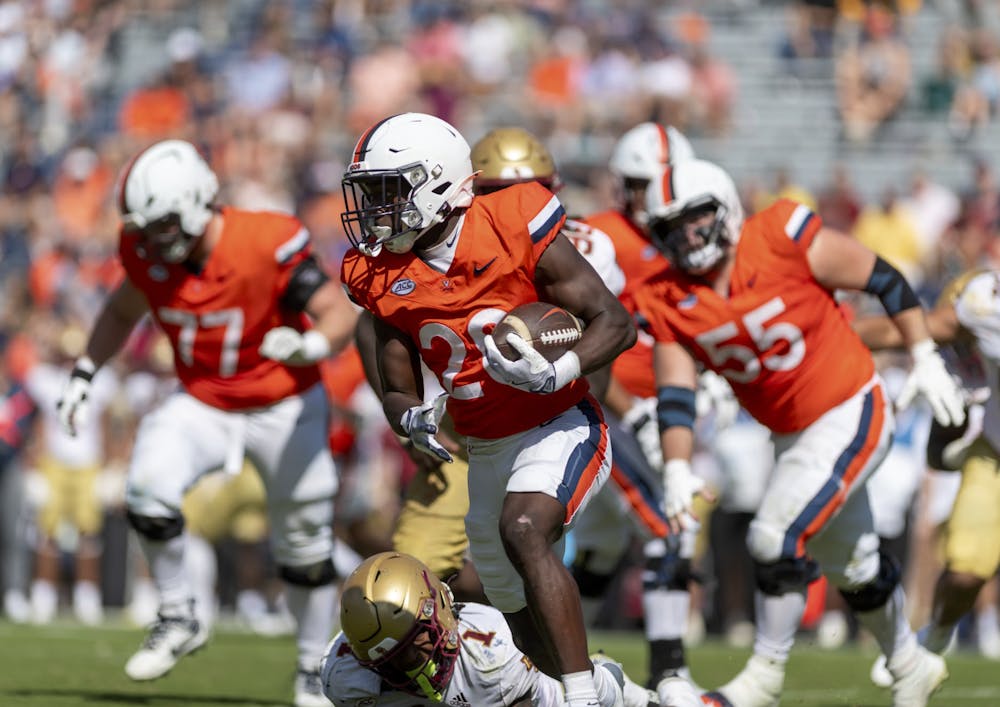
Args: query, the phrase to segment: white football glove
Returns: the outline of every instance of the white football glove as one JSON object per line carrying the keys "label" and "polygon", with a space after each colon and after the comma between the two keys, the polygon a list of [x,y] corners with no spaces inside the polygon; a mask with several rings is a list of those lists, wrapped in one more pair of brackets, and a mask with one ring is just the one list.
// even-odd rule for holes
{"label": "white football glove", "polygon": [[430,402],[409,408],[403,415],[400,422],[407,435],[415,448],[449,462],[453,461],[451,454],[442,446],[434,436],[438,431],[439,427],[438,423],[444,413],[448,395],[443,393]]}
{"label": "white football glove", "polygon": [[78,359],[64,387],[56,406],[59,422],[64,431],[71,436],[76,436],[77,432],[89,420],[90,408],[88,400],[93,376],[96,370],[94,363],[86,356]]}
{"label": "white football glove", "polygon": [[725,378],[710,370],[706,370],[699,376],[696,394],[696,409],[698,418],[704,416],[710,412],[714,411],[714,423],[716,431],[720,431],[729,427],[736,421],[741,407],[728,382]]}
{"label": "white football glove", "polygon": [[683,459],[670,459],[663,466],[664,506],[664,512],[672,526],[676,526],[682,529],[692,522],[693,498],[705,488],[705,481],[694,474],[688,461]]}
{"label": "white football glove", "polygon": [[622,416],[622,424],[637,440],[647,462],[653,470],[660,469],[663,464],[660,430],[657,415],[657,402],[655,398],[638,399],[628,411]]}
{"label": "white football glove", "polygon": [[532,393],[551,393],[560,389],[581,375],[579,359],[574,352],[568,351],[554,362],[550,362],[516,333],[508,333],[505,339],[522,357],[514,362],[504,357],[497,347],[492,335],[487,335],[484,340],[485,355],[484,366],[488,374],[496,381]]}
{"label": "white football glove", "polygon": [[331,351],[329,340],[320,332],[316,330],[310,330],[302,332],[287,326],[280,326],[267,331],[258,350],[261,356],[294,366],[301,366],[310,365],[330,355]]}
{"label": "white football glove", "polygon": [[895,402],[897,409],[903,410],[910,405],[918,393],[923,395],[929,404],[936,420],[942,425],[957,426],[964,422],[965,416],[963,391],[960,386],[948,371],[933,341],[928,338],[913,345],[910,350],[913,357],[913,367]]}

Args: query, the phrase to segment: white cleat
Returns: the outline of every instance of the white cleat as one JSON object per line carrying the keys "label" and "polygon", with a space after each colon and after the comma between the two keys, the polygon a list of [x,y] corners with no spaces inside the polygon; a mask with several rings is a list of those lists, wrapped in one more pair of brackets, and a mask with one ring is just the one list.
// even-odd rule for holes
{"label": "white cleat", "polygon": [[145,681],[157,679],[170,671],[182,657],[199,649],[207,642],[208,633],[196,619],[180,617],[166,617],[159,615],[140,649],[130,658],[125,667],[125,674],[134,681]]}
{"label": "white cleat", "polygon": [[770,660],[755,655],[750,658],[742,671],[729,682],[716,690],[705,693],[702,700],[704,704],[728,707],[777,707],[780,700],[784,677],[783,667]]}
{"label": "white cleat", "polygon": [[319,670],[307,670],[300,666],[297,670],[294,685],[294,707],[331,707],[331,703],[324,694],[321,676]]}
{"label": "white cleat", "polygon": [[690,682],[680,675],[670,675],[660,680],[655,694],[656,700],[650,704],[658,704],[662,707],[704,707],[700,695],[700,691]]}
{"label": "white cleat", "polygon": [[944,659],[939,655],[931,652],[921,646],[917,646],[918,655],[912,660],[908,661],[907,667],[902,670],[892,670],[895,679],[892,685],[893,707],[925,707],[933,694],[939,690],[949,675]]}

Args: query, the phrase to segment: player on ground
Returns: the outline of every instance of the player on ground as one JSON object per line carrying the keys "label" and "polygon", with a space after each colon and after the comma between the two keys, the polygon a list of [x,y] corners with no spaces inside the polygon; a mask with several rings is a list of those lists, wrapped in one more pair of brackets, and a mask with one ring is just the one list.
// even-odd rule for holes
{"label": "player on ground", "polygon": [[[940,654],[949,646],[959,620],[972,609],[983,585],[996,574],[1000,560],[1000,452],[1000,403],[996,395],[1000,376],[1000,271],[987,270],[969,272],[951,282],[927,317],[930,333],[938,343],[948,343],[967,350],[973,346],[982,366],[989,392],[981,431],[978,435],[962,426],[944,426],[933,423],[927,451],[928,462],[933,468],[961,470],[961,485],[945,527],[945,566],[935,586],[931,622],[920,631],[921,642],[930,650]],[[904,342],[888,320],[873,317],[856,320],[855,327],[864,343],[875,350],[903,346]],[[975,385],[978,381],[966,380],[967,385]]]}
{"label": "player on ground", "polygon": [[[358,705],[475,705],[479,707],[530,705],[537,707],[562,707],[565,703],[561,683],[539,671],[515,645],[502,613],[491,607],[474,603],[454,603],[449,589],[414,556],[388,551],[369,558],[354,571],[344,584],[341,601],[341,632],[330,645],[322,669],[324,692],[337,707],[354,707]],[[595,668],[623,686],[624,707],[648,707],[646,691],[628,679],[617,662],[595,656]],[[691,690],[685,699],[669,703],[676,707],[697,707],[702,703]]]}
{"label": "player on ground", "polygon": [[[568,705],[614,704],[619,687],[592,670],[576,585],[560,561],[564,532],[607,478],[611,464],[606,425],[582,375],[605,365],[636,338],[629,316],[560,230],[566,217],[556,196],[534,181],[480,197],[472,197],[473,174],[468,143],[452,126],[430,115],[410,113],[386,118],[361,136],[343,183],[348,206],[343,222],[355,249],[345,257],[341,275],[353,299],[375,315],[384,408],[394,430],[409,437],[416,446],[449,461],[453,457],[434,439],[446,399],[457,432],[467,437],[471,506],[465,522],[471,553],[491,604],[505,613],[521,648],[548,674],[563,677]],[[588,324],[585,333],[573,349],[551,364],[515,335],[507,339],[523,356],[515,362],[503,357],[488,332],[511,308],[537,299],[563,306]],[[429,403],[423,402],[419,359],[423,360],[449,394]]]}
{"label": "player on ground", "polygon": [[683,525],[705,483],[691,473],[696,361],[726,376],[742,406],[774,433],[775,467],[748,534],[748,547],[757,567],[757,627],[754,654],[741,674],[705,698],[713,704],[741,707],[771,707],[780,701],[786,661],[804,608],[806,586],[824,572],[887,655],[896,707],[923,705],[948,675],[942,659],[918,645],[907,623],[897,562],[879,550],[864,482],[887,452],[893,430],[891,407],[869,353],[842,316],[833,295],[836,288],[864,290],[878,295],[916,361],[910,385],[926,396],[940,420],[962,420],[962,397],[929,337],[922,309],[908,284],[894,268],[848,236],[824,227],[808,207],[783,199],[744,222],[739,196],[729,175],[713,163],[691,159],[669,168],[648,190],[649,229],[654,243],[673,264],[634,292],[637,308],[657,343],[654,352],[667,514],[675,528]]}
{"label": "player on ground", "polygon": [[136,436],[126,490],[127,517],[139,536],[161,599],[158,618],[141,649],[126,663],[126,675],[135,680],[153,680],[167,673],[182,656],[203,646],[208,632],[196,619],[190,584],[184,568],[185,533],[181,505],[184,492],[199,476],[218,468],[239,471],[246,453],[259,471],[268,493],[272,548],[298,628],[298,667],[295,683],[296,706],[325,705],[319,682],[319,662],[332,630],[335,595],[331,529],[337,478],[327,445],[328,404],[315,363],[349,342],[356,320],[355,311],[336,282],[330,280],[311,253],[309,234],[293,216],[216,206],[217,178],[192,144],[168,139],[141,151],[121,176],[119,202],[123,222],[119,251],[127,277],[109,297],[92,328],[85,355],[78,360],[59,406],[63,424],[73,433],[85,412],[93,373],[121,349],[136,323],[149,312],[170,339],[181,388],[143,419]]}

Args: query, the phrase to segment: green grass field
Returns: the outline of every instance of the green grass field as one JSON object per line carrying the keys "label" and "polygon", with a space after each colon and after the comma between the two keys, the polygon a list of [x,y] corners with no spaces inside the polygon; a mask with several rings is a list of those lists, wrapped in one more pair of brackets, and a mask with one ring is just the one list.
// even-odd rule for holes
{"label": "green grass field", "polygon": [[[0,622],[0,707],[101,707],[115,705],[223,707],[287,705],[290,700],[294,646],[291,638],[270,639],[231,630],[218,632],[204,650],[183,660],[171,674],[155,683],[139,684],[130,682],[121,671],[125,661],[142,639],[142,631],[130,628],[87,629],[67,622],[45,627],[21,626]],[[866,677],[875,653],[856,649],[826,652],[801,644],[797,646],[790,663],[783,706],[818,707],[834,706],[883,707],[892,704],[888,692],[872,686]],[[952,677],[931,704],[942,707],[983,707],[1000,705],[1000,664],[961,653],[948,659]],[[704,685],[716,686],[737,672],[748,654],[713,642],[691,650],[690,660],[695,677]],[[635,680],[644,681],[645,647],[640,634],[594,633],[591,648],[601,649],[621,660]]]}

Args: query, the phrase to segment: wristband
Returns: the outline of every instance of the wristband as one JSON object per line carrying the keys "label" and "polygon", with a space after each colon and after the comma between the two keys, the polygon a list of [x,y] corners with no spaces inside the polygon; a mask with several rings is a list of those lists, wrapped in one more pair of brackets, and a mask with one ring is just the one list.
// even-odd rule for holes
{"label": "wristband", "polygon": [[73,369],[71,373],[71,377],[81,378],[89,383],[96,372],[97,367],[89,356],[84,355],[80,357],[75,361]]}
{"label": "wristband", "polygon": [[559,390],[569,383],[581,376],[581,368],[578,356],[572,351],[567,351],[552,364],[555,372],[553,390]]}

